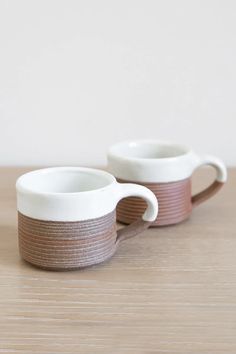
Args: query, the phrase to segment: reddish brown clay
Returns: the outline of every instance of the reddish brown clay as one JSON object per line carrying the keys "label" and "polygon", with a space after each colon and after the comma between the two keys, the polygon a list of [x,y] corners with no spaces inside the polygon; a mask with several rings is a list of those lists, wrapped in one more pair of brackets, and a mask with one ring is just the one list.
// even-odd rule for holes
{"label": "reddish brown clay", "polygon": [[[151,226],[157,226],[170,224],[174,224],[182,221],[187,218],[190,214],[192,209],[191,200],[191,182],[189,178],[184,180],[176,182],[166,183],[143,183],[141,184],[150,189],[156,196],[158,200],[159,207],[159,211],[158,216],[156,220]],[[122,199],[118,204],[117,209],[117,220],[122,222],[128,224],[132,222],[142,215],[146,207],[146,203],[142,199],[135,197],[130,197]],[[128,182],[120,179],[117,181],[126,183]]]}
{"label": "reddish brown clay", "polygon": [[[176,224],[186,219],[191,215],[192,207],[197,205],[209,198],[214,194],[222,187],[223,183],[215,182],[204,191],[192,197],[191,194],[191,178],[187,178],[187,179],[175,182],[165,183],[140,183],[151,190],[157,197],[159,205],[159,211],[157,219],[151,226],[160,226]],[[117,220],[123,223],[127,224],[131,223],[142,215],[146,207],[146,203],[141,198],[134,197],[123,198],[118,204],[117,209]],[[136,182],[118,179],[119,182],[124,183],[139,183]]]}
{"label": "reddish brown clay", "polygon": [[128,226],[118,230],[117,233],[117,241],[119,242],[133,237],[142,232],[150,226],[152,225],[152,222],[146,221],[144,221],[140,216],[140,218],[129,225]]}
{"label": "reddish brown clay", "polygon": [[76,222],[68,222],[46,221],[34,219],[26,216],[18,212],[18,220],[19,248],[22,258],[32,264],[45,269],[54,270],[66,270],[75,269],[92,265],[102,262],[111,257],[114,253],[119,242],[136,235],[148,227],[152,223],[140,220],[116,232],[116,218],[115,211],[99,218]]}
{"label": "reddish brown clay", "polygon": [[221,189],[224,184],[224,183],[218,181],[214,181],[210,186],[201,192],[192,197],[192,203],[193,207],[194,207],[200,204],[210,198],[214,195]]}

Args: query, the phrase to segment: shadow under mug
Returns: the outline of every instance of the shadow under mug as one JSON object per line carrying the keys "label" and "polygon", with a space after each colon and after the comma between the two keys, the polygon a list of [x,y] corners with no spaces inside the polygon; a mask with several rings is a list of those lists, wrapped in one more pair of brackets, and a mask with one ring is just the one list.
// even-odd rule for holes
{"label": "shadow under mug", "polygon": [[[207,155],[203,156],[199,156],[186,146],[171,143],[152,140],[138,140],[118,143],[110,148],[108,154],[108,171],[114,175],[120,183],[134,182],[147,187],[157,196],[159,207],[158,219],[151,226],[158,226],[175,224],[187,219],[190,215],[193,207],[198,205],[214,195],[223,185],[227,177],[227,171],[222,161],[215,157]],[[145,208],[145,202],[135,197],[123,199],[117,206],[117,220],[123,223],[127,224],[131,223],[142,214]],[[202,165],[212,165],[216,170],[217,175],[215,181],[207,188],[203,191],[193,196],[191,192],[191,177],[195,169]]]}
{"label": "shadow under mug", "polygon": [[[111,257],[117,249],[119,242],[136,235],[149,227],[156,218],[158,211],[158,205],[155,195],[148,189],[142,186],[133,184],[121,184],[109,173],[94,169],[74,167],[60,167],[37,170],[27,173],[20,177],[16,182],[17,196],[18,222],[19,250],[23,259],[34,265],[45,269],[58,270],[66,270],[89,266],[102,262]],[[121,199],[128,196],[135,196],[143,198],[147,204],[146,211],[134,223],[120,230],[116,231],[116,206]]]}

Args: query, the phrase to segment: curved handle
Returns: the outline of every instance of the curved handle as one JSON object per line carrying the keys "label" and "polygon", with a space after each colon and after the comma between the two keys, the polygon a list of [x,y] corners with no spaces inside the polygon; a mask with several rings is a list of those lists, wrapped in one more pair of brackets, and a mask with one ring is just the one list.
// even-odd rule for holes
{"label": "curved handle", "polygon": [[153,192],[152,192],[147,188],[143,186],[129,183],[118,183],[117,181],[118,197],[117,204],[121,199],[132,196],[139,197],[143,198],[147,203],[147,207],[145,212],[142,217],[137,220],[129,225],[117,231],[117,237],[116,242],[122,241],[129,238],[133,237],[148,228],[155,220],[158,214],[158,202],[156,197]]}
{"label": "curved handle", "polygon": [[206,155],[199,159],[199,162],[197,167],[204,165],[209,165],[215,168],[217,173],[215,181],[209,186],[204,190],[193,196],[192,197],[192,206],[194,207],[200,204],[210,198],[219,191],[222,186],[223,186],[227,179],[227,171],[225,166],[223,162],[219,159],[213,156],[207,155]]}

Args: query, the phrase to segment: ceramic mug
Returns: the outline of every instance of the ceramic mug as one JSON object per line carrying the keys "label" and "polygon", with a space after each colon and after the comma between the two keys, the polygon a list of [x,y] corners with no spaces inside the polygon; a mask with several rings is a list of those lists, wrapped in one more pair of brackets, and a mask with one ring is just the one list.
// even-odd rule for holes
{"label": "ceramic mug", "polygon": [[[20,253],[24,260],[45,269],[60,270],[66,270],[84,267],[103,262],[114,254],[120,242],[139,233],[149,227],[152,222],[156,219],[158,211],[158,205],[155,195],[148,189],[142,186],[133,184],[121,184],[109,173],[95,169],[75,167],[60,167],[37,170],[27,173],[21,176],[16,182],[17,196],[18,222],[19,248]],[[128,196],[137,196],[143,198],[147,204],[146,212],[132,224],[120,230],[116,231],[116,206],[121,199]]]}
{"label": "ceramic mug", "polygon": [[[222,161],[217,158],[208,155],[200,156],[187,147],[182,145],[171,143],[152,140],[142,140],[138,141],[131,141],[118,143],[110,148],[108,154],[108,171],[114,175],[120,183],[138,183],[149,188],[158,197],[159,209],[158,218],[151,226],[157,226],[175,224],[187,219],[190,215],[193,207],[198,205],[214,195],[222,187],[226,180],[227,176],[227,171]],[[145,208],[145,202],[136,197],[130,197],[122,200],[117,207],[117,220],[126,224],[131,223],[142,214]],[[203,191],[193,196],[191,193],[191,177],[195,169],[203,165],[212,165],[216,170],[217,175],[215,181],[207,188]]]}

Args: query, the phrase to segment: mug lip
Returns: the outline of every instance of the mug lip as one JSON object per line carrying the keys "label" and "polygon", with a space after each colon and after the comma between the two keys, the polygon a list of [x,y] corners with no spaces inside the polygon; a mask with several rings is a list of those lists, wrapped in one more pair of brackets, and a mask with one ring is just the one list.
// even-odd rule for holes
{"label": "mug lip", "polygon": [[[107,171],[86,167],[79,167],[66,166],[62,167],[51,167],[34,170],[26,173],[22,175],[17,179],[16,184],[16,188],[17,192],[21,192],[29,194],[39,195],[46,196],[56,196],[60,197],[73,196],[77,196],[83,194],[89,194],[101,191],[106,189],[110,186],[114,184],[116,181],[115,177]],[[42,174],[46,174],[59,172],[63,172],[65,171],[86,172],[100,177],[104,177],[104,181],[106,179],[107,183],[105,186],[98,188],[89,190],[74,192],[53,192],[39,191],[34,189],[27,186],[25,180],[26,177],[38,175]]]}
{"label": "mug lip", "polygon": [[[108,151],[108,156],[110,157],[114,157],[121,160],[126,161],[132,161],[137,162],[139,161],[143,163],[162,161],[164,162],[171,161],[175,161],[184,158],[189,155],[193,152],[191,148],[188,146],[184,144],[177,143],[173,141],[154,139],[131,139],[133,140],[129,140],[121,141],[111,146]],[[119,150],[122,146],[129,147],[130,145],[134,145],[134,144],[138,145],[152,144],[162,146],[176,147],[182,149],[184,152],[181,154],[176,156],[162,157],[152,157],[148,158],[140,157],[132,157],[120,152]]]}

